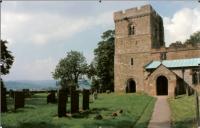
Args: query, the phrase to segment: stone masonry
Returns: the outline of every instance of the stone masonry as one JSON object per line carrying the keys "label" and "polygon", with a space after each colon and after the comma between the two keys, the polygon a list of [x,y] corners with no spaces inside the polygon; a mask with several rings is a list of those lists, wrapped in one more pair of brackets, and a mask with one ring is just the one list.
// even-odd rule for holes
{"label": "stone masonry", "polygon": [[[128,84],[128,80],[132,79],[135,83],[136,92],[141,91],[145,91],[151,95],[155,95],[155,88],[149,86],[149,84],[155,83],[155,79],[148,78],[149,73],[144,68],[147,64],[154,60],[160,60],[161,54],[165,54],[166,58],[170,60],[176,59],[191,58],[200,57],[200,46],[192,47],[194,46],[188,46],[184,48],[177,48],[165,47],[164,36],[164,30],[162,17],[153,9],[151,5],[145,5],[138,8],[134,8],[128,9],[124,11],[119,11],[114,13],[115,30],[116,37],[115,35],[115,54],[114,71],[115,91],[120,92],[125,92],[127,84]],[[169,87],[169,91],[168,95],[173,97],[174,89],[175,88]],[[165,69],[169,76],[165,77],[172,77],[171,75],[175,72],[168,71],[168,69]],[[175,73],[174,77],[182,77],[182,75]],[[174,82],[169,80],[169,86],[176,86],[174,85],[170,85],[170,82]],[[160,69],[160,74],[162,74],[162,69]],[[180,71],[175,71],[176,72]]]}

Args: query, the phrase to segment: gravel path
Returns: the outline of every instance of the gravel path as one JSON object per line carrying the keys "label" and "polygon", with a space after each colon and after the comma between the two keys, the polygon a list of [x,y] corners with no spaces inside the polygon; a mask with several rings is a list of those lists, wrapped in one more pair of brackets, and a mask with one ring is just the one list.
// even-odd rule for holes
{"label": "gravel path", "polygon": [[167,96],[157,96],[157,100],[155,104],[154,111],[149,124],[148,128],[170,128],[170,113],[171,115],[169,105],[167,101]]}

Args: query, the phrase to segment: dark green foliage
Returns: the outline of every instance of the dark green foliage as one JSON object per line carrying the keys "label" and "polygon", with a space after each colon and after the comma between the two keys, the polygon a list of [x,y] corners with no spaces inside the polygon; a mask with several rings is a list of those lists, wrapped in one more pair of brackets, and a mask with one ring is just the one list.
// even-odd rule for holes
{"label": "dark green foliage", "polygon": [[186,41],[182,43],[181,41],[177,41],[173,43],[170,44],[170,48],[171,47],[177,48],[186,47],[186,45],[191,44],[189,45],[196,46],[198,44],[200,44],[200,31],[198,31],[194,33],[190,36],[190,38],[186,40]]}
{"label": "dark green foliage", "polygon": [[75,85],[77,86],[79,76],[87,73],[87,65],[86,60],[82,53],[75,51],[72,51],[68,52],[66,57],[60,60],[57,66],[56,67],[55,71],[53,73],[53,78],[55,79],[59,79],[61,83],[60,83],[62,87],[67,87],[67,84]]}
{"label": "dark green foliage", "polygon": [[1,40],[0,42],[1,42],[0,46],[1,44],[1,58],[0,62],[1,68],[1,74],[4,75],[8,74],[9,73],[9,69],[10,69],[14,61],[14,57],[11,53],[7,48],[6,44],[9,43],[5,40],[6,41]]}
{"label": "dark green foliage", "polygon": [[[13,57],[11,53],[7,48],[6,43],[9,43],[5,40],[6,41],[0,40],[1,50],[0,48],[1,53],[0,58],[1,59],[0,62],[1,75],[5,75],[9,73],[9,69],[10,69],[14,61],[14,55]],[[4,86],[3,81],[0,77],[0,79],[1,85],[0,83],[1,89],[1,110],[2,112],[6,112],[7,111],[6,96],[6,88]]]}
{"label": "dark green foliage", "polygon": [[101,35],[102,39],[103,40],[98,43],[98,47],[94,50],[95,59],[96,67],[96,73],[99,79],[99,82],[101,86],[102,91],[104,91],[109,90],[114,91],[114,34],[115,34],[114,30],[109,30],[105,32],[104,32],[102,36]]}
{"label": "dark green foliage", "polygon": [[200,31],[198,31],[194,33],[190,36],[190,38],[186,40],[185,44],[188,44],[197,45],[197,43],[200,43]]}
{"label": "dark green foliage", "polygon": [[176,42],[170,44],[170,47],[178,48],[187,46],[180,41],[176,41]]}

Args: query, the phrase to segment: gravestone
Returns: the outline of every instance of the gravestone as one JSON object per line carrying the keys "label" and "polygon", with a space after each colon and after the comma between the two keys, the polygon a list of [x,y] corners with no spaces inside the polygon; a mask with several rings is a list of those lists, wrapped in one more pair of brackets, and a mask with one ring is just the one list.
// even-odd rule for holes
{"label": "gravestone", "polygon": [[71,86],[71,113],[73,114],[74,113],[78,113],[79,111],[79,92],[75,90],[75,86]]}
{"label": "gravestone", "polygon": [[98,95],[97,91],[93,91],[95,92],[92,92],[92,98],[94,102],[98,97]]}
{"label": "gravestone", "polygon": [[47,104],[50,103],[56,103],[56,100],[55,91],[52,91],[48,94],[47,99]]}
{"label": "gravestone", "polygon": [[9,96],[12,98],[14,98],[14,92],[11,88],[9,91]]}
{"label": "gravestone", "polygon": [[24,94],[25,98],[31,98],[31,93],[29,89],[23,89]]}
{"label": "gravestone", "polygon": [[67,96],[67,91],[64,89],[60,89],[58,92],[58,117],[62,117],[66,116],[66,110]]}
{"label": "gravestone", "polygon": [[7,111],[7,107],[6,96],[6,88],[5,88],[3,83],[1,79],[1,102],[0,100],[1,106],[1,112],[6,112]]}
{"label": "gravestone", "polygon": [[89,98],[90,94],[89,90],[85,90],[84,88],[83,93],[83,110],[85,110],[89,109]]}
{"label": "gravestone", "polygon": [[15,110],[19,108],[23,108],[25,104],[25,96],[23,91],[15,91],[14,94],[14,101],[15,105],[14,103]]}

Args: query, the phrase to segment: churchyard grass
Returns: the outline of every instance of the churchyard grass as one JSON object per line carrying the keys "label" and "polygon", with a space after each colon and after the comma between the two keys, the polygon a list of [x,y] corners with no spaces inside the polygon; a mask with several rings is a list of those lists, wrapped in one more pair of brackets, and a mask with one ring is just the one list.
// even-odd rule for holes
{"label": "churchyard grass", "polygon": [[194,95],[192,96],[180,95],[182,96],[178,96],[176,99],[172,98],[169,99],[169,102],[171,110],[172,127],[173,128],[196,128],[195,121],[196,114],[195,111],[195,99]]}
{"label": "churchyard grass", "polygon": [[[36,94],[31,98],[26,98],[25,104],[25,108],[21,108],[14,111],[13,106],[13,100],[10,98],[8,98],[8,104],[9,112],[1,114],[1,122],[4,128],[134,128],[146,128],[150,119],[152,114],[155,101],[155,98],[149,96],[141,93],[127,94],[121,93],[99,94],[98,99],[91,103],[90,104],[90,110],[84,113],[78,114],[73,117],[69,117],[57,118],[57,104],[46,104],[46,98],[47,94],[42,93],[40,94]],[[97,120],[93,118],[99,113],[103,118],[102,120]],[[68,101],[67,110],[69,113],[70,107],[70,102]],[[82,106],[82,97],[80,97],[80,109]],[[111,116],[115,111],[118,115],[115,117]],[[120,114],[117,112],[121,109],[124,111]]]}

